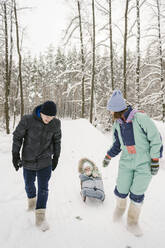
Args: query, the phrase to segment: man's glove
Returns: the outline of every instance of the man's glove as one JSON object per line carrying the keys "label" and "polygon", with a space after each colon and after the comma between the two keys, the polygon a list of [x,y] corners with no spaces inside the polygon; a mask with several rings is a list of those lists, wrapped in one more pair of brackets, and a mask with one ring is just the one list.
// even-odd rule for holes
{"label": "man's glove", "polygon": [[21,166],[22,168],[22,161],[21,161],[19,153],[13,153],[12,156],[12,161],[16,171],[18,171]]}
{"label": "man's glove", "polygon": [[152,175],[156,175],[158,173],[159,167],[159,160],[157,160],[151,159],[151,173]]}
{"label": "man's glove", "polygon": [[108,155],[106,155],[103,161],[103,167],[107,167],[108,166],[111,159],[112,158]]}
{"label": "man's glove", "polygon": [[57,166],[58,162],[58,158],[57,158],[53,156],[52,163],[52,171],[54,171]]}

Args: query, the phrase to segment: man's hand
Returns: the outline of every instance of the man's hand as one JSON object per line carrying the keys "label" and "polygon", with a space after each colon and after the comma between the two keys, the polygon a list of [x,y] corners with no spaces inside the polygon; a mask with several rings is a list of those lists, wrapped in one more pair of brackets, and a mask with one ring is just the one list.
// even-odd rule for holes
{"label": "man's hand", "polygon": [[54,171],[57,166],[58,162],[58,158],[57,158],[53,156],[52,163],[52,171]]}
{"label": "man's hand", "polygon": [[12,156],[12,161],[16,171],[18,171],[21,166],[22,168],[22,161],[21,161],[19,153],[13,153]]}

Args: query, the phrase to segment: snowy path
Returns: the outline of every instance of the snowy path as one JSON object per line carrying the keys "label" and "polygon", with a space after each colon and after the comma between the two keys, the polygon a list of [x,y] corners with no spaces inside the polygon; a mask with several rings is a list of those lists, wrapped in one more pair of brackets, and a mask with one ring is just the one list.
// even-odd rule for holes
{"label": "snowy path", "polygon": [[[26,213],[26,196],[24,190],[24,186],[21,169],[16,173],[11,164],[11,136],[1,135],[1,140],[0,155],[1,161],[0,186],[1,190],[0,205],[0,218],[1,222],[0,229],[0,247],[3,248],[68,248],[110,248],[144,248],[165,248],[165,202],[164,191],[165,185],[164,181],[165,175],[165,170],[162,165],[158,175],[154,177],[147,193],[141,217],[141,225],[144,231],[144,236],[140,238],[134,237],[125,230],[126,216],[124,216],[123,221],[121,225],[112,223],[112,215],[115,204],[115,198],[113,192],[117,171],[118,158],[113,159],[111,166],[104,169],[100,166],[105,153],[110,144],[110,140],[100,132],[89,124],[86,120],[75,120],[77,121],[64,120],[62,123],[63,136],[62,141],[62,152],[58,167],[55,172],[53,172],[50,184],[50,191],[47,209],[47,218],[50,225],[50,230],[44,233],[36,229],[34,225],[34,213]],[[86,203],[82,202],[80,195],[80,187],[77,166],[79,159],[86,156],[96,162],[100,169],[103,176],[106,198],[104,203],[97,201],[87,199]]]}

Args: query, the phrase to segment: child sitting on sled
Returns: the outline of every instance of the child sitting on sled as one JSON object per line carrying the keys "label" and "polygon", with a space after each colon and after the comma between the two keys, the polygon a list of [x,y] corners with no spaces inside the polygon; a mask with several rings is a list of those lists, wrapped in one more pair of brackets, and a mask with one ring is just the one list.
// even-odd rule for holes
{"label": "child sitting on sled", "polygon": [[78,170],[80,174],[79,177],[80,177],[81,187],[81,192],[80,192],[84,202],[85,200],[86,202],[86,197],[94,198],[99,199],[102,201],[104,201],[105,197],[101,175],[99,171],[97,166],[90,160],[86,158],[84,158],[79,161],[79,163]]}

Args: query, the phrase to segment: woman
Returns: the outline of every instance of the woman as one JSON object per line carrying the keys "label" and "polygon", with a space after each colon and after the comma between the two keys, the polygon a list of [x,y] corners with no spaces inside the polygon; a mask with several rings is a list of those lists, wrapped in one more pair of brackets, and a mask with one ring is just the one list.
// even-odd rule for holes
{"label": "woman", "polygon": [[142,231],[138,224],[138,221],[142,204],[144,200],[144,194],[149,185],[152,175],[156,175],[159,169],[159,159],[162,155],[162,143],[160,135],[154,123],[146,114],[134,109],[130,106],[127,106],[122,96],[122,94],[119,90],[115,90],[112,95],[108,103],[107,108],[112,114],[114,119],[113,132],[113,142],[112,146],[108,151],[104,159],[103,164],[104,167],[108,166],[110,160],[122,151],[121,157],[120,158],[117,182],[114,192],[117,198],[117,202],[113,217],[115,222],[116,221],[120,220],[126,208],[127,195],[129,195],[131,201],[129,206],[127,220],[127,229],[138,236],[142,235]]}

